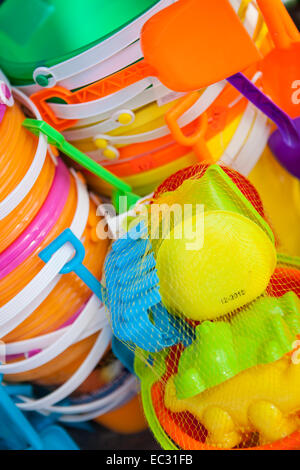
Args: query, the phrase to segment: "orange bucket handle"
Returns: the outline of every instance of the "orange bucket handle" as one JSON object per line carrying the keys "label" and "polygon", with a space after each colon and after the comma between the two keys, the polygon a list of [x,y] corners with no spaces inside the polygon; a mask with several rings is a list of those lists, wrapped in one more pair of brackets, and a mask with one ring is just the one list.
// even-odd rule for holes
{"label": "orange bucket handle", "polygon": [[199,118],[197,128],[194,134],[189,136],[184,135],[183,132],[178,123],[178,119],[196,103],[199,98],[199,92],[192,92],[180,99],[177,104],[166,113],[165,118],[167,124],[174,139],[181,145],[194,148],[193,149],[200,162],[214,163],[213,159],[204,139],[208,126],[207,114],[203,113]]}

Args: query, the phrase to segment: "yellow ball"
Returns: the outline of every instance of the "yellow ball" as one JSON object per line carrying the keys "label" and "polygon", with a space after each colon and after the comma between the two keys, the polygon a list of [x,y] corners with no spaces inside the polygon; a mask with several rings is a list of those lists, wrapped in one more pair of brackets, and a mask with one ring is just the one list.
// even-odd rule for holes
{"label": "yellow ball", "polygon": [[[194,240],[190,236],[191,230],[195,225],[195,217],[191,217],[178,225],[171,231],[169,239],[163,240],[157,255],[157,270],[160,283],[160,291],[163,302],[170,312],[198,321],[209,319],[215,319],[235,310],[255,299],[264,292],[274,271],[276,264],[276,252],[273,244],[265,232],[256,224],[249,219],[239,214],[223,211],[212,211],[204,213],[204,234],[203,246],[190,246],[194,241],[201,242],[201,230],[194,234]],[[179,237],[183,230],[183,237]]]}

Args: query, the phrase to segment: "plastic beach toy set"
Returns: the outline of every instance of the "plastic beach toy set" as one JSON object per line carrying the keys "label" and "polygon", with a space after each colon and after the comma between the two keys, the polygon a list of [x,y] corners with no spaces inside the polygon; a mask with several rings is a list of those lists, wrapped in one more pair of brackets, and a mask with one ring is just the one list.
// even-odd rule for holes
{"label": "plastic beach toy set", "polygon": [[119,433],[136,433],[149,427],[163,450],[246,449],[300,449],[300,95],[300,33],[281,0],[113,0],[109,1],[5,0],[0,5],[0,276],[0,449],[77,449],[66,429],[93,420]]}

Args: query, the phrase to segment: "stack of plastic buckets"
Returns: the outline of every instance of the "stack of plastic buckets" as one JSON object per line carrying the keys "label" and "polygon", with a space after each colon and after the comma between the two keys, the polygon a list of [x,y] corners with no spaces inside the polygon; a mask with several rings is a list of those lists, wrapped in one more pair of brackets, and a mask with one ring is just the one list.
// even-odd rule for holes
{"label": "stack of plastic buckets", "polygon": [[[143,62],[139,38],[142,26],[150,17],[173,2],[172,0],[132,2],[124,8],[124,2],[92,2],[74,7],[68,2],[51,1],[46,4],[41,0],[30,0],[41,12],[40,19],[33,24],[22,21],[25,38],[18,29],[7,29],[4,24],[15,1],[9,1],[0,7],[0,33],[7,46],[0,59],[2,66],[14,84],[30,96],[41,112],[43,118],[57,129],[63,132],[66,139],[131,185],[136,194],[147,195],[166,177],[176,171],[198,161],[193,149],[175,140],[165,122],[164,116],[174,105],[181,95],[170,91],[151,75],[151,69]],[[181,126],[185,134],[193,133],[197,118],[206,112],[208,121],[206,140],[215,161],[221,160],[244,173],[249,173],[259,158],[267,142],[269,129],[268,121],[231,87],[222,82],[199,92],[199,98],[193,107],[181,117]],[[232,5],[262,52],[268,50],[270,42],[266,38],[266,29],[257,8],[248,0],[231,0]],[[101,194],[110,195],[110,187],[88,173],[87,179],[91,186]],[[81,15],[85,17],[85,28],[80,24],[80,39],[75,31]],[[253,67],[246,72],[250,79],[260,80]],[[51,31],[56,31],[56,41],[48,41]],[[103,23],[95,25],[95,20],[100,12]],[[61,18],[64,18],[64,28],[59,35]],[[24,6],[24,15],[30,10]],[[71,26],[66,28],[66,20]]]}
{"label": "stack of plastic buckets", "polygon": [[[38,255],[41,250],[68,227],[82,242],[85,249],[85,265],[97,278],[101,278],[103,264],[110,240],[96,236],[97,226],[101,218],[96,216],[96,209],[99,199],[88,192],[82,176],[68,169],[60,158],[54,157],[43,136],[36,137],[21,126],[25,116],[22,109],[37,118],[41,117],[32,102],[18,90],[14,90],[15,104],[11,96],[3,112],[0,126],[1,144],[0,175],[1,194],[0,209],[1,244],[0,251],[0,335],[6,359],[0,368],[6,382],[30,382],[36,386],[38,395],[29,397],[23,396],[18,405],[23,411],[55,412],[61,415],[61,421],[72,422],[95,418],[100,422],[120,432],[133,432],[141,429],[145,426],[142,413],[139,408],[136,381],[114,356],[111,351],[111,330],[103,308],[100,302],[77,276],[71,274],[61,277],[60,270],[72,253],[72,248],[65,246],[46,267]],[[3,79],[0,84],[11,95],[7,84]],[[131,421],[119,418],[130,415]]]}
{"label": "stack of plastic buckets", "polygon": [[[0,7],[0,34],[7,47],[2,51],[1,64],[14,84],[30,96],[38,106],[44,119],[63,133],[69,141],[128,183],[138,195],[148,195],[165,178],[176,171],[199,161],[193,149],[177,141],[166,124],[164,117],[178,100],[180,95],[167,89],[156,79],[152,78],[150,68],[143,63],[139,37],[142,26],[152,15],[169,5],[173,1],[164,0],[157,2],[132,2],[124,8],[124,2],[101,3],[92,1],[90,6],[80,4],[75,8],[67,2],[54,1],[46,4],[43,0],[32,0],[32,5],[42,13],[40,19],[33,26],[26,16],[29,7],[24,5],[18,12],[24,29],[8,28],[4,24],[9,20],[9,8],[14,8],[14,1],[10,0]],[[261,192],[263,201],[274,222],[276,233],[285,241],[281,250],[294,255],[300,255],[297,229],[290,231],[287,224],[281,222],[283,213],[295,225],[300,190],[299,183],[277,164],[267,146],[271,128],[268,120],[229,85],[221,82],[199,92],[199,100],[181,118],[180,125],[184,134],[192,134],[198,117],[206,111],[208,126],[205,137],[209,150],[215,162],[219,161],[250,177]],[[246,0],[231,0],[232,5],[263,55],[271,48],[271,42],[261,16],[254,2]],[[110,195],[111,187],[90,173],[84,172],[87,180],[93,189],[103,195]],[[68,37],[63,31],[55,41],[47,41],[51,30],[60,30],[60,17],[69,22]],[[253,67],[247,71],[247,76],[259,84],[260,76]],[[85,19],[85,29],[80,22],[80,39],[75,32],[82,15]],[[100,26],[94,24],[100,10],[104,19]],[[283,188],[284,199],[279,195],[278,184]],[[14,25],[18,24],[14,15]]]}
{"label": "stack of plastic buckets", "polygon": [[[36,396],[21,397],[20,409],[61,414],[61,422],[72,422],[94,419],[117,431],[130,432],[144,428],[144,419],[138,407],[136,380],[111,353],[112,334],[103,308],[99,301],[76,275],[69,273],[61,277],[60,270],[73,251],[66,246],[46,266],[37,255],[68,227],[82,242],[86,252],[84,264],[99,281],[102,276],[102,266],[110,245],[107,239],[100,239],[96,231],[100,218],[95,215],[100,201],[96,195],[88,193],[85,182],[99,195],[111,197],[111,186],[82,168],[80,174],[68,169],[42,135],[36,138],[21,127],[24,117],[21,106],[26,107],[26,113],[38,119],[42,118],[62,133],[67,140],[130,185],[139,196],[149,195],[167,176],[202,160],[186,137],[194,134],[200,115],[206,118],[205,141],[213,162],[222,163],[247,176],[259,191],[275,232],[278,252],[300,257],[298,213],[300,206],[300,183],[277,163],[267,145],[271,130],[270,121],[225,81],[198,91],[194,104],[180,117],[181,136],[175,133],[169,122],[170,114],[183,95],[169,90],[153,77],[151,68],[144,63],[139,40],[141,28],[151,16],[175,1],[171,0],[128,2],[118,0],[107,2],[89,0],[74,6],[73,1],[31,0],[16,7],[17,0],[8,0],[0,6],[0,41],[6,46],[0,53],[0,65],[15,86],[14,95],[16,103],[1,110],[0,139],[1,156],[0,165],[0,337],[6,347],[7,363],[0,366],[7,382],[30,382],[36,386]],[[270,50],[271,42],[265,25],[255,3],[248,0],[229,0],[262,54]],[[248,78],[260,86],[259,68],[255,66],[244,71]]]}

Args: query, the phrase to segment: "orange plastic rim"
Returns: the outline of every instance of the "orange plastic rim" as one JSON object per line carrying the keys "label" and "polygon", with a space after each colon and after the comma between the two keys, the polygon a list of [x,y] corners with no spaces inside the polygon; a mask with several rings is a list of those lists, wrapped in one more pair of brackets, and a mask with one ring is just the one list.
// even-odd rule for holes
{"label": "orange plastic rim", "polygon": [[46,158],[44,165],[38,179],[31,190],[19,205],[6,217],[0,221],[0,231],[1,235],[0,242],[0,252],[4,251],[26,228],[37,214],[45,201],[50,190],[55,174],[55,166],[49,154]]}
{"label": "orange plastic rim", "polygon": [[[8,109],[0,126],[0,194],[0,202],[9,194],[10,194],[23,179],[31,164],[35,155],[38,143],[38,138],[22,127],[22,122],[26,118],[16,103],[13,107]],[[0,220],[0,231],[1,235],[0,244],[0,252],[6,249],[23,231],[31,222],[42,206],[47,196],[53,181],[55,172],[55,165],[48,154],[41,172],[36,182],[31,190],[18,206],[9,214],[4,219]]]}
{"label": "orange plastic rim", "polygon": [[11,108],[8,108],[0,125],[0,187],[1,189],[0,202],[21,182],[29,168],[34,155],[37,144],[37,138],[28,132],[22,125],[22,121],[26,118],[16,102]]}
{"label": "orange plastic rim", "polygon": [[[75,314],[89,299],[91,292],[87,286],[74,274],[70,273],[62,277],[54,289],[36,310],[23,322],[3,339],[6,342],[12,342],[32,338],[36,336],[49,333],[56,330]],[[43,267],[43,262],[39,259],[37,255],[41,250],[45,246],[60,233],[69,226],[76,208],[76,196],[70,194],[64,211],[55,227],[32,256],[21,266],[8,275],[2,281],[6,281],[5,288],[10,289],[8,298],[11,298],[29,282],[32,277]],[[110,240],[100,240],[95,239],[95,230],[100,218],[96,217],[96,206],[94,202],[90,200],[90,211],[87,225],[82,238],[84,242],[86,253],[84,261],[84,265],[99,279],[101,278],[102,268]],[[76,192],[74,180],[71,193]],[[26,264],[28,271],[24,273],[24,264]],[[4,286],[0,284],[1,288],[5,292]]]}

